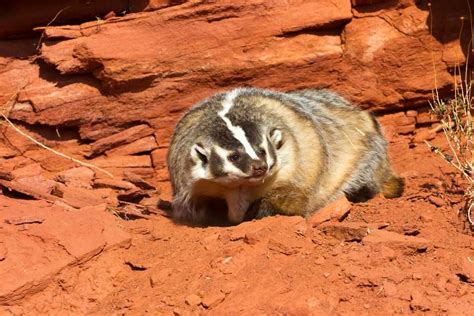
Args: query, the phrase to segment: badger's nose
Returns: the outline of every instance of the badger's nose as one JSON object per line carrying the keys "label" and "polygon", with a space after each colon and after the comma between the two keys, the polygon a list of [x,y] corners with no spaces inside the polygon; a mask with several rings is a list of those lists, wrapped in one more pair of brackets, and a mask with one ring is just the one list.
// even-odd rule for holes
{"label": "badger's nose", "polygon": [[255,177],[259,177],[265,174],[267,170],[267,163],[264,161],[258,160],[254,160],[256,161],[253,161],[251,166],[252,170],[252,176]]}

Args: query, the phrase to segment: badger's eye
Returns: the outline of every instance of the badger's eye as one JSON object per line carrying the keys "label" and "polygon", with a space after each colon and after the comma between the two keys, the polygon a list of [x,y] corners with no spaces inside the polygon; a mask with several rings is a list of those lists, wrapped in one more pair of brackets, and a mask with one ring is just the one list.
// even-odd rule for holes
{"label": "badger's eye", "polygon": [[241,157],[239,153],[232,153],[234,154],[230,154],[227,158],[229,161],[234,162],[238,161]]}
{"label": "badger's eye", "polygon": [[258,150],[258,154],[264,157],[266,156],[266,152],[265,149],[261,148]]}

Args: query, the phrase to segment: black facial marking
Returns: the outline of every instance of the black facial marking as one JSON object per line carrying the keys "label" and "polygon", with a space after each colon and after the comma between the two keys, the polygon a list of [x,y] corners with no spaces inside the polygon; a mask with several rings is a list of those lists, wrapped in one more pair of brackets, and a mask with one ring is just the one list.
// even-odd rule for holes
{"label": "black facial marking", "polygon": [[[208,162],[208,157],[204,154],[199,151],[200,150],[195,149],[196,152],[199,158],[203,163],[205,166]],[[196,144],[200,147],[202,147],[202,144],[198,143]]]}
{"label": "black facial marking", "polygon": [[221,177],[225,176],[225,172],[223,170],[223,166],[224,162],[223,162],[218,154],[213,150],[212,149],[210,156],[209,163],[210,161],[210,171],[213,176],[217,178],[217,177]]}
{"label": "black facial marking", "polygon": [[[249,174],[251,171],[251,164],[252,160],[248,155],[247,153],[243,152],[238,152],[237,154],[239,155],[239,159],[235,161],[231,161],[231,162],[234,166],[238,168],[243,172],[247,174]],[[234,153],[230,155],[231,157]]]}
{"label": "black facial marking", "polygon": [[[206,127],[206,131],[210,131],[212,138],[218,146],[230,152],[226,157],[218,158],[211,158],[219,155],[212,153],[210,161],[212,175],[224,175],[223,167],[224,163],[231,164],[249,176],[252,172],[252,165],[253,159],[249,156],[241,142],[235,138],[223,119],[217,114],[214,121]],[[238,96],[226,116],[233,126],[240,128],[245,132],[245,136],[260,160],[265,161],[268,154],[260,146],[264,139],[264,129],[265,124],[263,120],[263,115],[257,111],[249,98]],[[214,167],[214,160],[219,163]],[[228,161],[218,161],[218,159],[224,159]]]}
{"label": "black facial marking", "polygon": [[235,152],[233,153],[229,155],[228,155],[227,159],[230,161],[235,163],[236,162],[240,160],[242,156],[241,155],[239,152]]}
{"label": "black facial marking", "polygon": [[217,145],[227,150],[231,151],[240,150],[244,150],[243,146],[232,134],[223,120],[218,116],[214,121],[212,125],[207,128],[210,131],[210,135],[214,141],[215,140]]}
{"label": "black facial marking", "polygon": [[241,127],[245,132],[247,138],[250,144],[253,145],[255,151],[256,150],[255,145],[257,144],[261,144],[263,139],[262,138],[262,134],[260,126],[262,126],[263,125],[259,122],[249,121],[245,121],[237,119],[235,119],[235,124]]}

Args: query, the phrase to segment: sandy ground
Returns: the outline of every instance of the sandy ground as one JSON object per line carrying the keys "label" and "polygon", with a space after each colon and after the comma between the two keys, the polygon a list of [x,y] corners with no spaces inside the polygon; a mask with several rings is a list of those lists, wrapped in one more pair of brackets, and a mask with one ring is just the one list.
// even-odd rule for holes
{"label": "sandy ground", "polygon": [[[2,313],[22,314],[115,314],[119,315],[158,314],[180,315],[205,313],[222,314],[395,314],[403,313],[470,314],[474,309],[474,245],[472,235],[459,211],[462,206],[462,181],[445,162],[429,151],[425,144],[409,145],[409,137],[392,138],[390,153],[396,170],[406,178],[406,191],[402,197],[390,200],[378,196],[366,203],[353,204],[347,216],[318,224],[312,219],[278,216],[243,223],[234,227],[217,227],[197,228],[177,225],[162,213],[148,218],[126,221],[118,218],[103,228],[114,225],[129,234],[128,242],[115,242],[115,247],[104,247],[63,268],[60,273],[50,275],[38,290],[1,309]],[[442,134],[433,143],[444,146]],[[73,235],[76,239],[88,237]]]}

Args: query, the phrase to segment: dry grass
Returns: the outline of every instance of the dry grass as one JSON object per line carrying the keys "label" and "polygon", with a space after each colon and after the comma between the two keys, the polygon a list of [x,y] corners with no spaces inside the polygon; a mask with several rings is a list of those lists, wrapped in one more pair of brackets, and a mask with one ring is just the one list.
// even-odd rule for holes
{"label": "dry grass", "polygon": [[454,97],[448,100],[442,100],[436,93],[433,100],[430,104],[432,109],[432,113],[440,120],[442,128],[448,143],[449,149],[445,151],[428,143],[432,151],[440,155],[446,162],[455,167],[468,183],[465,193],[466,201],[466,215],[470,224],[474,225],[470,210],[474,207],[474,154],[473,131],[473,120],[472,113],[474,104],[473,101],[472,89],[473,85],[472,80],[466,80],[462,82],[456,82],[455,87]]}
{"label": "dry grass", "polygon": [[[463,66],[459,65],[455,66],[453,96],[448,99],[441,99],[436,88],[433,92],[433,98],[430,104],[433,115],[440,120],[442,129],[445,135],[449,148],[444,151],[440,148],[426,142],[433,152],[437,153],[448,163],[457,169],[462,176],[467,182],[467,187],[465,191],[465,205],[464,209],[466,217],[471,226],[474,227],[474,223],[472,213],[474,206],[474,154],[473,131],[473,117],[474,97],[472,89],[474,85],[469,67],[469,55],[472,50],[472,36],[468,44],[466,62]],[[474,29],[472,23],[472,11],[468,1],[471,34],[474,34]],[[461,16],[461,31],[459,37],[459,41],[461,41],[461,34],[466,18]]]}

